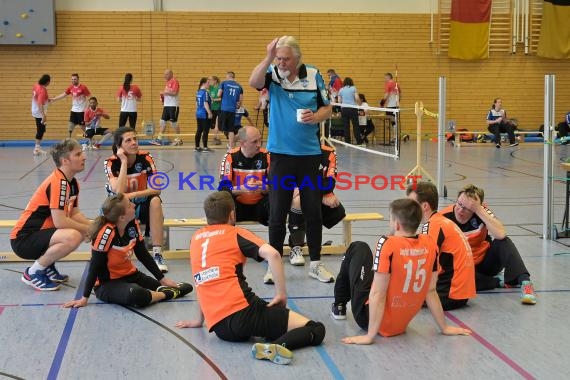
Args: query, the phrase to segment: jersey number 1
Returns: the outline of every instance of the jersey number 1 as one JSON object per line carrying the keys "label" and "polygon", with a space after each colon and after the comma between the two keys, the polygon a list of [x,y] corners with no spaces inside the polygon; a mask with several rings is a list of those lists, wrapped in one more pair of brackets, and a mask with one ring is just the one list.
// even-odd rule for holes
{"label": "jersey number 1", "polygon": [[205,268],[206,266],[206,254],[209,242],[210,239],[208,237],[201,245],[202,249],[201,258],[201,264],[202,268]]}
{"label": "jersey number 1", "polygon": [[[424,285],[427,277],[426,271],[423,267],[427,259],[423,258],[424,259],[418,259],[413,284],[413,291],[416,293],[420,292]],[[412,278],[412,274],[414,273],[413,266],[413,261],[409,260],[405,265],[404,263],[404,268],[406,271],[406,276],[402,292],[407,294],[408,292]]]}

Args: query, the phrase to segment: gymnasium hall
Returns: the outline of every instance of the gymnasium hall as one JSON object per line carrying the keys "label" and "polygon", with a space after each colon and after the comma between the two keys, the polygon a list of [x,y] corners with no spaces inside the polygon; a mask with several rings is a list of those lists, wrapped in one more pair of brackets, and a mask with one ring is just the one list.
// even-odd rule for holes
{"label": "gymnasium hall", "polygon": [[[570,379],[570,362],[565,358],[570,339],[567,316],[570,311],[570,234],[568,225],[570,197],[570,148],[559,127],[570,113],[570,0],[478,0],[484,11],[456,8],[468,0],[327,0],[270,2],[259,0],[231,1],[218,0],[91,0],[0,0],[0,160],[0,289],[0,379],[267,379]],[[368,107],[356,106],[375,125],[365,143],[348,142],[340,111],[320,123],[320,137],[336,150],[338,173],[344,177],[334,192],[346,210],[345,220],[322,232],[322,262],[336,278],[345,252],[351,242],[364,241],[374,251],[381,236],[391,234],[389,203],[406,195],[405,187],[414,175],[437,185],[440,209],[457,203],[458,191],[472,183],[485,191],[484,203],[503,224],[530,274],[537,304],[521,304],[521,288],[512,285],[478,292],[463,308],[443,312],[448,325],[470,330],[470,335],[444,336],[426,306],[420,309],[403,334],[391,337],[376,336],[372,345],[343,344],[344,337],[366,334],[355,321],[349,303],[345,321],[331,316],[335,285],[311,279],[306,246],[304,267],[290,265],[287,246],[283,260],[288,308],[324,325],[327,333],[321,345],[297,348],[289,366],[252,358],[252,344],[261,340],[228,343],[206,328],[177,328],[177,321],[199,318],[197,291],[189,260],[192,234],[205,225],[204,200],[216,190],[228,141],[221,132],[218,146],[210,130],[207,152],[195,150],[197,94],[201,78],[216,76],[223,82],[230,71],[243,89],[242,105],[259,132],[264,148],[271,132],[259,107],[260,92],[249,84],[253,69],[266,57],[268,43],[284,35],[297,38],[303,63],[317,67],[329,91],[330,68],[342,79],[351,78],[358,93],[366,95]],[[192,293],[142,308],[105,303],[92,294],[86,307],[64,309],[63,304],[82,296],[91,257],[91,244],[84,242],[56,267],[70,278],[56,291],[38,291],[22,281],[33,261],[22,260],[12,249],[10,233],[39,186],[56,169],[49,149],[69,136],[70,96],[50,103],[40,148],[48,154],[35,154],[36,125],[30,111],[31,91],[43,74],[49,74],[49,99],[65,93],[73,73],[110,117],[100,123],[111,132],[118,128],[121,103],[116,97],[128,72],[142,93],[137,106],[136,132],[141,150],[150,152],[162,177],[161,197],[165,223],[162,254],[168,266],[167,278],[195,285]],[[84,144],[85,168],[74,176],[81,189],[78,208],[89,219],[98,217],[108,196],[105,162],[112,155],[112,139],[91,150],[79,126],[72,128],[71,137]],[[179,82],[178,133],[167,123],[165,131],[159,136],[166,73],[170,71]],[[254,293],[268,302],[275,296],[276,286],[264,283],[268,263],[249,260],[242,271]],[[488,116],[495,100],[500,98],[516,140],[502,132],[498,142],[488,128]],[[400,103],[393,109],[383,108],[388,72],[397,88]],[[268,227],[248,221],[240,226],[269,241]],[[142,272],[149,273],[139,260],[132,261]],[[151,145],[158,135],[164,142],[161,146]],[[333,110],[345,108],[333,99]]]}

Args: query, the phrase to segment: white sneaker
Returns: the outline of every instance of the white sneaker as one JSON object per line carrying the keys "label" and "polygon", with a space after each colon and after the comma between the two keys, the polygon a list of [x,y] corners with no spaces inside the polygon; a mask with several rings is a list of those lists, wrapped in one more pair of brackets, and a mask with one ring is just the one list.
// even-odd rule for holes
{"label": "white sneaker", "polygon": [[303,256],[302,250],[300,246],[293,246],[291,249],[289,258],[290,260],[290,264],[294,266],[301,266],[305,265],[305,260]]}
{"label": "white sneaker", "polygon": [[169,145],[174,146],[181,146],[183,145],[183,141],[181,139],[177,138]]}
{"label": "white sneaker", "polygon": [[325,283],[329,283],[334,282],[334,276],[325,268],[324,264],[320,261],[315,261],[310,263],[310,267],[309,276],[318,280]]}
{"label": "white sneaker", "polygon": [[82,147],[82,151],[87,151],[89,147],[87,143],[86,145],[85,143],[81,145]]}
{"label": "white sneaker", "polygon": [[263,279],[264,284],[268,284],[269,285],[274,284],[274,283],[271,271],[269,267],[268,266],[267,271],[264,276]]}
{"label": "white sneaker", "polygon": [[162,254],[156,253],[155,253],[153,258],[161,272],[166,273],[168,272],[168,268],[164,261]]}
{"label": "white sneaker", "polygon": [[33,153],[34,156],[46,155],[47,153],[47,152],[38,147],[35,147]]}

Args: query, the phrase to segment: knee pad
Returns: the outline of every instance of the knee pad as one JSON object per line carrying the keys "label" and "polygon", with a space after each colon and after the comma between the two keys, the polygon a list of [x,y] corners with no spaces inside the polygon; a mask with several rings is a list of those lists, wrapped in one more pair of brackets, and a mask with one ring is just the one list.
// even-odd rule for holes
{"label": "knee pad", "polygon": [[130,294],[128,298],[128,304],[138,307],[143,307],[148,305],[152,302],[152,297],[150,291],[139,286],[135,285],[130,288]]}
{"label": "knee pad", "polygon": [[311,345],[316,346],[321,344],[324,339],[326,332],[326,330],[324,324],[320,322],[316,322],[311,320],[306,325],[307,327],[311,327],[312,329],[311,334],[312,332],[312,338]]}

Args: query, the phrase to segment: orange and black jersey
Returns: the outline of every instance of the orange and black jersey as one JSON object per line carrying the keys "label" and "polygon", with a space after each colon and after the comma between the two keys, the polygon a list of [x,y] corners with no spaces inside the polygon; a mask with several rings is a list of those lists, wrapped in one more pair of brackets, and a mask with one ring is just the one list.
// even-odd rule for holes
{"label": "orange and black jersey", "polygon": [[[451,220],[461,229],[467,238],[472,251],[474,264],[476,265],[480,263],[483,259],[490,246],[491,237],[488,233],[488,230],[484,222],[474,213],[472,217],[466,224],[460,224],[455,217],[454,210],[455,205],[449,205],[439,212],[443,215]],[[486,212],[491,216],[494,217],[492,211],[485,207]]]}
{"label": "orange and black jersey", "polygon": [[[227,152],[222,160],[220,167],[219,179],[220,179],[218,190],[224,190],[230,192],[235,189],[238,190],[248,190],[245,184],[251,180],[266,182],[265,179],[267,175],[270,162],[270,156],[266,149],[260,149],[261,152],[250,158],[244,156],[239,146]],[[248,192],[237,196],[236,200],[242,204],[249,205],[257,204],[264,196],[258,192]]]}
{"label": "orange and black jersey", "polygon": [[458,300],[473,298],[476,296],[475,277],[475,273],[472,253],[468,241],[463,233],[455,223],[438,212],[434,212],[422,228],[422,233],[426,234],[432,238],[437,244],[439,248],[439,269],[437,285],[437,290],[439,295]]}
{"label": "orange and black jersey", "polygon": [[321,187],[321,191],[323,195],[328,194],[333,192],[336,184],[337,168],[337,156],[336,152],[333,148],[326,145],[321,145],[321,162],[319,166],[319,171],[322,173],[323,183]]}
{"label": "orange and black jersey", "polygon": [[138,221],[135,219],[126,226],[123,236],[121,236],[116,226],[111,223],[106,223],[99,231],[92,243],[92,255],[89,268],[89,272],[85,284],[84,293],[84,297],[89,297],[92,289],[98,283],[119,279],[123,277],[131,275],[137,272],[137,267],[132,263],[133,253],[139,261],[151,272],[153,276],[159,280],[164,277],[162,273],[144,245],[144,238],[141,233]]}
{"label": "orange and black jersey", "polygon": [[[148,178],[157,171],[153,157],[147,151],[140,151],[136,154],[136,158],[134,164],[127,168],[127,187],[125,193],[130,193],[145,190],[148,188]],[[107,192],[111,195],[115,194],[112,190],[109,182],[111,178],[118,178],[121,166],[121,160],[116,156],[114,155],[105,160],[104,167],[108,182],[106,185]]]}
{"label": "orange and black jersey", "polygon": [[55,227],[51,214],[51,209],[55,209],[64,210],[67,217],[73,216],[73,209],[78,207],[79,184],[75,178],[68,180],[60,169],[55,169],[50,176],[46,178],[35,192],[10,234],[10,239],[16,239],[19,235]]}
{"label": "orange and black jersey", "polygon": [[247,307],[255,296],[252,290],[247,283],[243,272],[243,268],[248,257],[258,261],[264,261],[258,254],[260,247],[267,243],[251,232],[242,228],[225,224],[208,225],[197,231],[192,237],[190,245],[190,262],[198,299],[207,324],[210,330],[220,321],[230,315]]}
{"label": "orange and black jersey", "polygon": [[437,259],[438,249],[436,244],[429,236],[421,234],[412,237],[390,236],[382,236],[377,243],[373,265],[373,272],[390,274],[390,278],[385,301],[384,312],[379,332],[383,336],[393,336],[405,332],[406,327],[422,306],[425,300],[433,273],[437,271]]}

